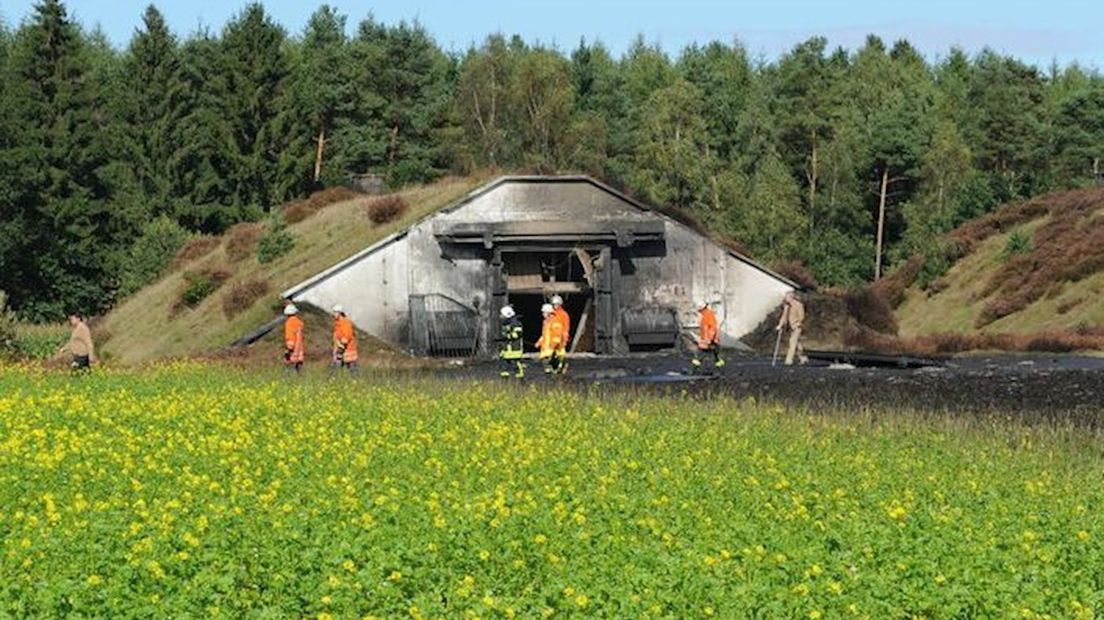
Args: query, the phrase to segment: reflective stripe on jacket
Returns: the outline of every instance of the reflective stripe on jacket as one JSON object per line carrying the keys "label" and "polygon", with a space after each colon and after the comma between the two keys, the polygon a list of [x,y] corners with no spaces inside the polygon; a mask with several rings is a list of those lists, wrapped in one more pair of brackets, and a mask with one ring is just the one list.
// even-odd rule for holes
{"label": "reflective stripe on jacket", "polygon": [[500,355],[501,359],[521,359],[523,355],[523,328],[521,323],[516,316],[503,322],[501,326],[501,335],[504,342]]}

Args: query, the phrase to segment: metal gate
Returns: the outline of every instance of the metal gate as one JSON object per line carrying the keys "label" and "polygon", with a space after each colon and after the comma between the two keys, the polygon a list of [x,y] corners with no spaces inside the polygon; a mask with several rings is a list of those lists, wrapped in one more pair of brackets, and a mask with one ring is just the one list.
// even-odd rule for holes
{"label": "metal gate", "polygon": [[448,296],[437,294],[411,295],[409,299],[412,348],[415,354],[425,356],[458,357],[474,357],[477,351],[479,326],[478,314],[476,310]]}

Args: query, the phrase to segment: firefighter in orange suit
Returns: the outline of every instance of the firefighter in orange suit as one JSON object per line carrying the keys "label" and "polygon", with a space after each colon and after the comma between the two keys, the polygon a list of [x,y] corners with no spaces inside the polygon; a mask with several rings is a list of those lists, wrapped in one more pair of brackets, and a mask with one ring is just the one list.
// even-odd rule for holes
{"label": "firefighter in orange suit", "polygon": [[300,371],[305,359],[305,323],[298,315],[298,310],[293,303],[288,303],[284,308],[283,313],[285,317],[284,328],[284,360],[287,368],[296,372]]}
{"label": "firefighter in orange suit", "polygon": [[557,351],[557,354],[560,358],[560,373],[566,373],[567,365],[567,349],[571,341],[571,319],[569,313],[563,308],[563,298],[557,294],[552,296],[551,301],[554,314],[562,326],[562,339],[560,347]]}
{"label": "firefighter in orange suit", "polygon": [[551,375],[563,374],[564,368],[564,329],[562,321],[557,317],[551,304],[544,304],[541,309],[543,320],[541,336],[537,343],[539,351],[539,357],[545,365],[544,372]]}
{"label": "firefighter in orange suit", "polygon": [[332,309],[334,321],[333,340],[333,368],[348,368],[351,372],[356,370],[358,355],[355,328],[340,304],[335,304]]}
{"label": "firefighter in orange suit", "polygon": [[713,358],[713,367],[714,371],[725,366],[725,361],[720,355],[720,337],[719,326],[716,315],[709,305],[707,301],[703,300],[696,304],[699,314],[699,331],[697,349],[691,363],[695,374],[704,372],[702,357],[706,354],[711,354]]}

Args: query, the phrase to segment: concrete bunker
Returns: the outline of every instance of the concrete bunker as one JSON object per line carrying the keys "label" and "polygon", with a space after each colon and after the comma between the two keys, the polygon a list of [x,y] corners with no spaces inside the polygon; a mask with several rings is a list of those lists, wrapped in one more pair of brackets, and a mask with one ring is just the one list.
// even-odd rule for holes
{"label": "concrete bunker", "polygon": [[539,337],[539,306],[555,294],[561,295],[572,318],[570,351],[618,354],[675,347],[686,333],[698,327],[694,299],[710,300],[721,319],[722,344],[731,344],[754,328],[796,285],[683,224],[587,176],[500,177],[454,203],[284,292],[285,298],[326,308],[340,302],[360,329],[415,354],[459,357],[489,355],[497,351],[498,309],[507,302],[514,305],[522,319],[529,347]]}

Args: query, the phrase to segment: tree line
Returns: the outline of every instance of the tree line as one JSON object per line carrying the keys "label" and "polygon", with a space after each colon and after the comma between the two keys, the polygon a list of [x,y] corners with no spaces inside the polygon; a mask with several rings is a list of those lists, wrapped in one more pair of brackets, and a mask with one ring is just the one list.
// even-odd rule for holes
{"label": "tree line", "polygon": [[1104,77],[1075,65],[1044,70],[989,50],[971,56],[956,48],[930,62],[904,39],[889,45],[873,35],[858,50],[830,49],[823,37],[810,38],[773,61],[752,58],[738,42],[691,45],[674,57],[639,38],[618,58],[600,43],[583,41],[569,52],[494,33],[462,53],[447,52],[417,23],[382,24],[369,16],[348,33],[346,16],[325,5],[315,11],[302,33],[291,35],[256,4],[248,5],[217,33],[202,29],[182,39],[169,30],[161,13],[150,5],[125,50],[115,49],[100,31],[87,31],[70,19],[61,0],[42,0],[20,27],[0,27],[0,284],[22,317],[54,319],[68,309],[99,312],[157,275],[157,262],[190,233],[218,233],[234,223],[265,217],[275,205],[362,173],[382,174],[392,187],[487,168],[596,174],[648,201],[683,208],[716,231],[734,237],[763,262],[800,260],[822,283],[845,286],[871,280],[901,258],[920,253],[938,270],[941,233],[1008,200],[1095,182],[1104,156]]}

